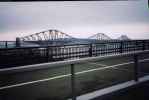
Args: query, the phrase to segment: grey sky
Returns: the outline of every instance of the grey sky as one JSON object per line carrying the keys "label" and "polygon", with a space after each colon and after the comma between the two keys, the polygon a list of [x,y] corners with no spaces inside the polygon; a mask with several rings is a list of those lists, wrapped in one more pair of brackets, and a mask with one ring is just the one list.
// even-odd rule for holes
{"label": "grey sky", "polygon": [[139,0],[137,1],[97,1],[89,2],[85,1],[81,2],[81,1],[74,2],[70,1],[64,2],[18,2],[10,3],[8,2],[4,3],[0,3],[0,40],[12,40],[16,38],[14,37],[19,37],[50,29],[57,29],[61,31],[69,34],[75,37],[85,38],[97,33],[105,33],[113,38],[116,38],[122,34],[127,34],[130,38],[134,38],[138,39],[141,38],[145,38],[145,39],[149,38],[149,9],[147,6],[147,0]]}

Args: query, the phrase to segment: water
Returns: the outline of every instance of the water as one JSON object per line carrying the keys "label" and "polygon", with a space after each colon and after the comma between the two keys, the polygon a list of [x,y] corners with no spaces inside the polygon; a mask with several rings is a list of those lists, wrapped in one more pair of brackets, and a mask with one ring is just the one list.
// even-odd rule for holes
{"label": "water", "polygon": [[16,45],[15,41],[9,41],[8,40],[7,45],[5,41],[0,41],[0,48],[12,48],[16,47]]}

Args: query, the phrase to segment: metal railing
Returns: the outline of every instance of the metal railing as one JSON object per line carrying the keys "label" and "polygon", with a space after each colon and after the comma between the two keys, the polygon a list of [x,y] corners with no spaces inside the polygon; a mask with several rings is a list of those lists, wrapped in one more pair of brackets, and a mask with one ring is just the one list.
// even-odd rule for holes
{"label": "metal railing", "polygon": [[3,48],[15,48],[16,46],[16,41],[0,41],[0,49]]}
{"label": "metal railing", "polygon": [[[77,100],[76,89],[76,74],[74,70],[75,69],[75,65],[78,64],[86,62],[101,60],[111,59],[119,57],[132,56],[134,57],[134,79],[136,82],[139,81],[138,72],[139,72],[138,67],[139,67],[138,62],[139,64],[138,57],[142,54],[148,54],[149,52],[149,50],[145,50],[143,51],[127,52],[128,53],[117,54],[105,56],[90,57],[79,59],[74,59],[67,61],[62,61],[56,62],[46,63],[31,65],[16,67],[0,69],[0,73],[1,75],[3,74],[12,73],[21,72],[25,72],[39,70],[53,68],[58,68],[58,66],[69,65],[70,69],[71,69],[70,73],[71,79],[71,88],[72,96],[72,100]],[[42,81],[36,81],[23,83],[12,85],[0,87],[0,91],[2,91],[6,89],[17,87],[25,85],[34,84],[34,83],[39,82],[47,81],[48,80],[44,80]]]}
{"label": "metal railing", "polygon": [[53,46],[27,47],[8,48],[1,48],[0,51],[0,66],[11,67],[15,66],[19,66],[33,64],[48,62],[65,60],[69,59],[80,58],[96,56],[100,56],[112,54],[117,54],[135,51],[144,50],[149,50],[149,40],[136,40],[122,41],[118,41],[114,40],[116,41],[100,41],[99,43],[85,44],[81,44],[65,45]]}

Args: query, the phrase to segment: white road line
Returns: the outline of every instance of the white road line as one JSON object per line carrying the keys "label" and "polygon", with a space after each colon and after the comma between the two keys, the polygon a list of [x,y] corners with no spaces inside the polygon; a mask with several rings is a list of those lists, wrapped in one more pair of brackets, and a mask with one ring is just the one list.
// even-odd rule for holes
{"label": "white road line", "polygon": [[[16,87],[27,85],[36,83],[49,81],[52,80],[66,77],[71,76],[71,74],[65,74],[67,75],[62,75],[50,78],[47,78],[39,80],[27,82],[17,84],[5,86],[0,87],[0,90],[7,89],[11,88]],[[126,62],[128,63],[116,64],[118,65],[107,66],[103,64],[97,64],[95,65],[100,65],[101,66],[102,65],[107,67],[105,67],[97,68],[89,70],[87,70],[75,73],[77,75],[86,73],[95,71],[100,70],[108,69],[111,68],[115,67],[129,64],[133,63],[135,62]],[[149,59],[143,59],[145,60],[140,60],[138,61],[143,62],[149,60]]]}
{"label": "white road line", "polygon": [[37,83],[44,82],[55,79],[57,79],[69,76],[72,74],[65,74],[67,75],[63,75],[50,78],[47,78],[40,80],[33,81],[21,83],[13,85],[6,86],[0,87],[0,90],[6,89],[10,88],[17,87],[21,86],[26,85]]}
{"label": "white road line", "polygon": [[[120,66],[130,64],[131,64],[135,63],[132,61],[130,62],[122,63],[122,64],[110,65],[115,67]],[[87,63],[89,64],[93,64],[105,67],[105,66],[109,66],[108,65],[96,63]],[[149,60],[149,59],[142,59],[144,60],[139,60],[139,62],[144,62]]]}
{"label": "white road line", "polygon": [[[104,64],[93,63],[89,63],[92,64],[102,66],[104,67],[102,68],[106,68],[103,66],[111,67],[115,67],[125,65],[130,64],[135,62],[128,62],[126,63],[118,64],[109,66]],[[98,68],[97,67],[97,69],[98,69]]]}
{"label": "white road line", "polygon": [[[113,67],[113,69],[122,70],[122,71],[131,72],[135,72],[128,69],[121,68]],[[140,72],[138,73],[149,75],[149,73],[144,72]]]}
{"label": "white road line", "polygon": [[[135,62],[127,62],[129,63],[124,63],[115,65],[111,65],[113,66],[109,68],[111,68],[119,70],[129,71],[130,72],[134,72],[127,69],[120,68],[116,68],[123,65],[131,64]],[[107,66],[109,65],[95,63],[88,63],[91,64],[102,66],[105,67],[103,66]],[[139,62],[144,62],[149,60],[149,59],[142,59],[144,60],[139,60]],[[138,72],[140,73],[148,75],[149,73],[142,72]]]}
{"label": "white road line", "polygon": [[89,64],[95,65],[104,66],[102,67],[108,66],[108,65],[96,63],[86,63]]}

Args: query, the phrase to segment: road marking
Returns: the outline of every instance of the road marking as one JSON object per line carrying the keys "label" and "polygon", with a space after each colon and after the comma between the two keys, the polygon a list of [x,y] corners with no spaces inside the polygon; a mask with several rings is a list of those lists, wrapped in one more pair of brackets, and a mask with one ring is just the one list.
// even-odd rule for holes
{"label": "road marking", "polygon": [[[58,79],[66,77],[71,76],[71,74],[65,74],[67,75],[54,76],[56,77],[42,79],[40,80],[33,81],[21,83],[16,84],[12,85],[4,86],[0,87],[0,90],[7,89],[11,88],[16,87],[27,85],[37,83],[44,82],[56,79]],[[118,65],[107,66],[103,64],[97,64],[96,62],[96,65],[100,65],[101,66],[102,65],[107,67],[105,67],[97,68],[89,70],[87,70],[75,73],[77,75],[86,73],[95,71],[100,70],[102,70],[112,68],[119,66],[126,65],[133,63],[135,62],[126,62],[128,63],[116,64]],[[145,59],[141,60],[138,61],[143,62],[149,60],[149,59]]]}
{"label": "road marking", "polygon": [[[134,63],[132,60],[131,62],[119,64],[115,65],[110,65],[114,67],[111,67],[111,68],[119,70],[121,70],[129,72],[134,72],[129,70],[129,69],[120,68],[116,68],[122,66],[122,65],[133,64]],[[108,65],[96,63],[88,63],[90,64],[99,65],[100,66],[104,66],[102,67],[108,66]],[[142,59],[144,60],[139,60],[139,62],[144,62],[149,60],[149,59]],[[149,73],[142,72],[138,72],[140,73],[148,75]]]}
{"label": "road marking", "polygon": [[[115,67],[125,65],[129,64],[133,64],[134,62],[132,60],[131,62],[121,63],[122,64],[110,65],[110,66],[114,66]],[[108,66],[108,65],[96,63],[87,63],[89,64],[93,64],[105,67],[106,66]],[[149,60],[148,57],[147,59],[139,60],[139,62],[144,62]]]}

